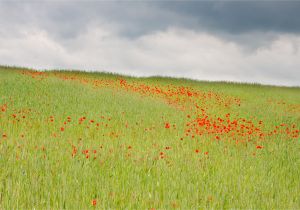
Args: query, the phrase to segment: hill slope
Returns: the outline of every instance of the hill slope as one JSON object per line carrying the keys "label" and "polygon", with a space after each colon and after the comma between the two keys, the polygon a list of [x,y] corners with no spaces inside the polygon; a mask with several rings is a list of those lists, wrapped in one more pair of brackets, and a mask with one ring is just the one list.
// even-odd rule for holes
{"label": "hill slope", "polygon": [[0,207],[5,209],[50,208],[84,209],[94,207],[103,209],[112,208],[146,209],[175,208],[185,209],[198,208],[300,209],[300,158],[299,154],[300,100],[300,88],[291,88],[225,83],[214,83],[166,78],[135,78],[109,74],[76,72],[40,72],[0,67]]}

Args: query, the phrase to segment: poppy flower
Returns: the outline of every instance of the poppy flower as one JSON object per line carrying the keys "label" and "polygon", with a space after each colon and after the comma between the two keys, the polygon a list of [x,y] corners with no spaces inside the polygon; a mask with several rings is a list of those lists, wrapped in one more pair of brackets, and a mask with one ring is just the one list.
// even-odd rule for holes
{"label": "poppy flower", "polygon": [[97,202],[97,200],[95,199],[92,200],[92,205],[95,206],[96,206]]}
{"label": "poppy flower", "polygon": [[170,124],[168,123],[166,123],[165,126],[165,128],[169,129],[170,128]]}

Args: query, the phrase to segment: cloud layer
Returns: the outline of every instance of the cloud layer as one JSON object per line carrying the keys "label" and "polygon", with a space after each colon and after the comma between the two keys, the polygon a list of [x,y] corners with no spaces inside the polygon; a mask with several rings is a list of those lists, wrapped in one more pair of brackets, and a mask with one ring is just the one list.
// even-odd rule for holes
{"label": "cloud layer", "polygon": [[[245,4],[230,6],[231,3],[215,4],[201,3],[199,7],[186,4],[181,10],[177,4],[170,6],[161,3],[157,4],[124,2],[120,4],[112,3],[79,3],[74,6],[66,2],[62,3],[49,3],[0,3],[0,60],[1,64],[17,65],[42,69],[82,69],[114,72],[138,76],[146,76],[157,75],[183,77],[204,80],[222,80],[294,86],[300,86],[300,36],[297,32],[300,28],[298,22],[293,23],[294,17],[290,17],[291,21],[290,26],[284,26],[283,22],[289,19],[285,14],[269,23],[264,19],[262,26],[256,26],[251,17],[246,18],[250,13],[244,15],[246,20],[237,20],[235,24],[233,19],[227,13],[236,11],[236,17],[241,11],[237,7],[244,8]],[[219,21],[211,17],[214,13],[213,10],[226,20]],[[241,24],[250,21],[248,28]],[[201,15],[195,15],[195,11],[199,11]],[[292,7],[287,5],[284,10]],[[232,26],[232,33],[230,29],[228,24]],[[206,19],[208,23],[201,23]],[[263,24],[269,27],[263,28]],[[273,12],[279,10],[277,7]]]}

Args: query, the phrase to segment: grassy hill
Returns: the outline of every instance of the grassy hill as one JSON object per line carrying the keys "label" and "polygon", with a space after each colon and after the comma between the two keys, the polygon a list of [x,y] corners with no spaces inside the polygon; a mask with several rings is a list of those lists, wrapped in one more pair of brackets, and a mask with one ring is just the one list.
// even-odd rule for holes
{"label": "grassy hill", "polygon": [[173,209],[239,208],[256,209],[300,209],[300,142],[299,138],[300,118],[300,88],[292,88],[218,82],[202,82],[190,80],[154,77],[148,78],[136,78],[113,74],[59,71],[40,72],[24,69],[0,67],[0,209],[7,209],[64,209],[86,209],[90,208],[109,209]]}

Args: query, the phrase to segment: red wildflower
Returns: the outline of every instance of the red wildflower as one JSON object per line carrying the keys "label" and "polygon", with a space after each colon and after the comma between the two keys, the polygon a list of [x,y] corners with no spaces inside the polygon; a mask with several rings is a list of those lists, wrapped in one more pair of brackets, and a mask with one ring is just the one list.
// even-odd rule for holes
{"label": "red wildflower", "polygon": [[62,127],[59,129],[63,132],[65,129],[66,128]]}
{"label": "red wildflower", "polygon": [[169,129],[170,128],[170,124],[168,123],[166,123],[165,126],[165,128]]}
{"label": "red wildflower", "polygon": [[95,206],[96,206],[97,202],[97,200],[95,199],[92,200],[92,205]]}
{"label": "red wildflower", "polygon": [[201,152],[197,149],[194,151],[197,153]]}
{"label": "red wildflower", "polygon": [[89,150],[83,150],[82,153],[84,154],[88,154],[89,152]]}
{"label": "red wildflower", "polygon": [[77,152],[77,148],[75,146],[71,146],[73,147],[72,150],[72,157],[76,157],[75,156]]}
{"label": "red wildflower", "polygon": [[258,145],[257,144],[256,149],[262,149],[264,147],[260,145]]}
{"label": "red wildflower", "polygon": [[7,107],[6,103],[5,105],[3,105],[1,109],[3,113],[4,112],[5,112],[7,108]]}
{"label": "red wildflower", "polygon": [[120,79],[120,85],[126,85],[126,80]]}

